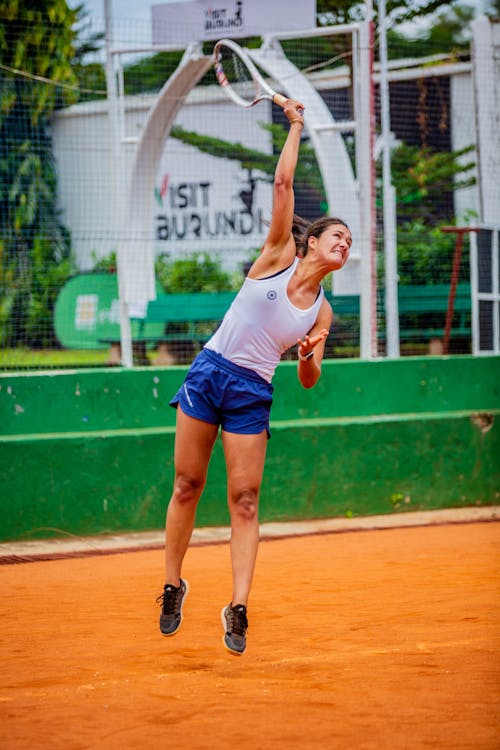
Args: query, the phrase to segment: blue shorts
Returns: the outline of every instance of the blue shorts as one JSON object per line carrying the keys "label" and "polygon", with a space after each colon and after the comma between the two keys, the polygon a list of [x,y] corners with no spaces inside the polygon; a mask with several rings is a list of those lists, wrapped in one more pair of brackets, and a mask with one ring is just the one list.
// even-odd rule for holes
{"label": "blue shorts", "polygon": [[259,434],[265,429],[270,438],[269,419],[273,390],[273,386],[252,370],[236,365],[219,354],[209,349],[203,349],[194,360],[181,387],[170,402],[174,408],[180,405],[183,412],[192,417],[211,424],[220,425],[224,431],[240,434]]}

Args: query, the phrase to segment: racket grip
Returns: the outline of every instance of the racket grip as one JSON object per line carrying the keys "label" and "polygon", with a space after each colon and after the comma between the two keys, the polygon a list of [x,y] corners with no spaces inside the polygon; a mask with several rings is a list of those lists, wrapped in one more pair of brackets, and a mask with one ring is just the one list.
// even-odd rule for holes
{"label": "racket grip", "polygon": [[273,102],[279,106],[283,108],[288,98],[280,94],[276,93],[273,97]]}
{"label": "racket grip", "polygon": [[[288,97],[286,97],[280,94],[276,93],[273,97],[273,102],[279,106],[283,108],[288,99]],[[303,108],[297,108],[297,112],[302,116],[304,111]]]}

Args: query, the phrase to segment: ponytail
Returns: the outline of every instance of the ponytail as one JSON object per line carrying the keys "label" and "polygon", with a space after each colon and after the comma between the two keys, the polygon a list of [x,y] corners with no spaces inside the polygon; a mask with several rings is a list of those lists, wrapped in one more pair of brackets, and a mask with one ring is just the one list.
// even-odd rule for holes
{"label": "ponytail", "polygon": [[310,223],[294,213],[292,224],[292,228],[291,232],[294,238],[296,246],[296,255],[303,257],[307,250],[307,231],[311,224]]}

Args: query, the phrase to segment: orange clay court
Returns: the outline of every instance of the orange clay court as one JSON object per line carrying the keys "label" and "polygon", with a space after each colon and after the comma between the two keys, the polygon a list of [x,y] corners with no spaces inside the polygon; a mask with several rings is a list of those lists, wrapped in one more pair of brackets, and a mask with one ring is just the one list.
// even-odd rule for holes
{"label": "orange clay court", "polygon": [[230,596],[229,550],[226,543],[190,547],[184,572],[192,587],[184,609],[185,620],[177,636],[165,638],[159,634],[157,596],[163,584],[163,556],[160,549],[2,566],[0,745],[2,749],[41,748],[79,750],[84,748],[201,749],[320,748],[392,750],[422,748],[498,750],[500,741],[498,592],[500,523],[492,521],[301,536],[265,541],[261,544],[249,610],[248,648],[243,657],[233,657],[224,650],[219,612]]}

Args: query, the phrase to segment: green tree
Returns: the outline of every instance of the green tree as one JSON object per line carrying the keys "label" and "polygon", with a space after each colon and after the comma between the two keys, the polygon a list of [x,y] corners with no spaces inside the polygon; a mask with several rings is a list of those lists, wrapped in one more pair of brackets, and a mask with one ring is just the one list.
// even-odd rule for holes
{"label": "green tree", "polygon": [[92,23],[89,12],[81,5],[76,8],[78,19],[75,29],[76,37],[74,43],[74,54],[71,63],[72,69],[78,82],[78,101],[85,101],[106,97],[106,79],[104,66],[99,62],[87,60],[100,50],[104,42],[104,33],[92,31]]}
{"label": "green tree", "polygon": [[[75,25],[82,10],[81,6],[72,10],[64,0],[5,0],[0,9],[0,335],[3,345],[27,344],[31,346],[43,346],[54,343],[52,327],[52,309],[57,291],[72,270],[69,235],[60,221],[56,203],[57,181],[51,145],[49,122],[54,108],[76,101],[76,76],[71,64],[77,50]],[[62,85],[54,85],[46,80],[55,81]]]}
{"label": "green tree", "polygon": [[[397,237],[398,275],[400,285],[414,285],[449,284],[451,277],[455,239],[454,235],[442,233],[440,226],[428,226],[422,219],[418,218],[411,222],[404,222],[398,226]],[[468,271],[468,244],[464,249],[460,271],[460,281],[467,281],[469,276]]]}
{"label": "green tree", "polygon": [[452,193],[454,190],[475,185],[475,177],[471,172],[475,166],[475,161],[462,161],[463,157],[471,153],[475,147],[471,146],[452,152],[435,152],[426,147],[409,146],[403,143],[393,150],[392,161],[392,177],[397,196],[397,211],[401,221],[410,222],[418,220],[429,226],[434,226],[444,220],[451,221],[452,217],[443,216],[441,205],[443,195]]}
{"label": "green tree", "polygon": [[[204,153],[240,162],[242,168],[247,169],[250,178],[271,182],[273,178],[279,156],[285,141],[288,131],[282,125],[260,122],[260,127],[269,132],[271,137],[272,153],[266,153],[249,148],[238,142],[230,142],[209,136],[202,135],[193,131],[188,131],[179,126],[172,127],[171,136],[198,149]],[[327,209],[325,193],[319,168],[317,162],[314,149],[308,142],[303,141],[300,146],[298,163],[295,174],[295,185],[297,190],[307,194],[321,212],[325,213]]]}
{"label": "green tree", "polygon": [[148,92],[148,93],[159,92],[164,83],[175,71],[182,57],[182,52],[177,52],[160,52],[146,57],[125,67],[124,74],[124,78],[125,94],[130,95]]}
{"label": "green tree", "polygon": [[[465,161],[464,157],[471,153],[473,146],[453,152],[432,152],[429,148],[410,146],[402,142],[392,152],[392,181],[396,190],[398,226],[397,231],[398,272],[401,285],[414,284],[450,283],[455,237],[451,234],[443,234],[441,226],[455,224],[453,212],[448,215],[443,208],[442,198],[455,190],[475,184],[475,179],[471,172],[475,165],[473,161]],[[462,258],[461,281],[468,278],[468,251],[466,247]],[[377,203],[380,210],[382,204],[381,189],[381,165],[377,164],[378,180]],[[381,246],[383,236],[380,232],[378,240]]]}
{"label": "green tree", "polygon": [[[317,0],[317,13],[318,25],[331,25],[363,20],[365,12],[365,6],[363,0]],[[401,23],[429,17],[437,11],[450,4],[447,0],[386,0],[386,13],[393,23]],[[374,0],[373,4],[374,10],[374,17],[377,18],[378,0]]]}
{"label": "green tree", "polygon": [[468,3],[455,3],[445,6],[431,17],[428,21],[417,33],[410,36],[400,31],[396,28],[389,28],[387,37],[389,56],[393,59],[404,57],[419,57],[423,55],[442,54],[457,56],[468,56],[470,52],[471,33],[471,22],[474,18],[477,10],[475,6]]}
{"label": "green tree", "polygon": [[222,269],[221,264],[217,259],[213,259],[208,252],[200,252],[183,259],[171,260],[166,256],[160,256],[156,262],[156,275],[166,293],[178,293],[213,292],[226,291],[241,286],[241,276],[236,285],[230,275]]}

